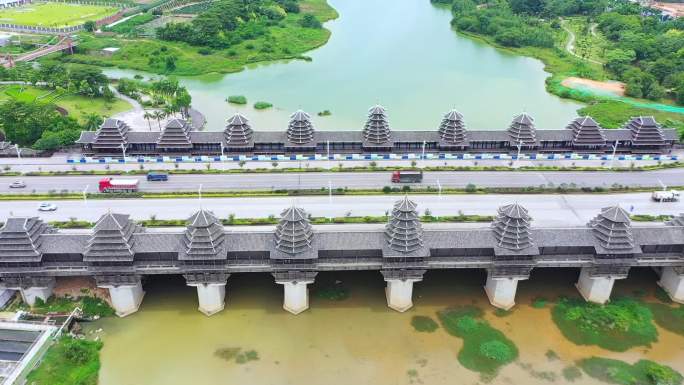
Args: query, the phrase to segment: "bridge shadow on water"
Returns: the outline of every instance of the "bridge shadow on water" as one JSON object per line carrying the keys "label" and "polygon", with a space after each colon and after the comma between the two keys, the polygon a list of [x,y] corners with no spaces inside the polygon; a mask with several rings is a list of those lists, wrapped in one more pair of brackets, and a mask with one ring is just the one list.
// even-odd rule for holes
{"label": "bridge shadow on water", "polygon": [[[309,297],[310,309],[314,311],[332,309],[366,308],[372,311],[387,312],[384,279],[378,271],[319,272],[313,284],[309,285]],[[485,269],[453,269],[449,270],[432,270],[425,273],[423,280],[414,284],[413,302],[416,307],[445,307],[465,305],[488,306],[488,300],[484,290],[487,274]],[[226,310],[249,310],[258,309],[268,312],[282,313],[283,287],[275,283],[273,276],[267,273],[239,273],[230,275],[226,289]],[[141,307],[142,311],[174,311],[180,314],[195,314],[197,310],[196,290],[186,285],[185,279],[178,275],[146,276],[144,283],[145,297]],[[530,278],[519,282],[516,300],[517,304],[530,304],[536,298],[554,300],[561,296],[578,298],[579,294],[575,286],[580,272],[579,268],[542,268],[533,270]],[[627,279],[616,281],[612,296],[635,296],[652,295],[656,289],[657,275],[651,268],[632,268]]]}

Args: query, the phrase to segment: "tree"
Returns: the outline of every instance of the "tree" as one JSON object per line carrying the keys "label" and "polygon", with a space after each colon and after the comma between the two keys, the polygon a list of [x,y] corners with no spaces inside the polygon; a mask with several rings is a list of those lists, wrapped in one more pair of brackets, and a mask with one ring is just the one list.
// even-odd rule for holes
{"label": "tree", "polygon": [[83,26],[85,31],[90,32],[94,32],[96,29],[96,23],[93,21],[86,21]]}
{"label": "tree", "polygon": [[318,29],[322,28],[322,24],[321,23],[314,15],[310,14],[305,14],[307,15],[304,15],[300,23],[303,27],[307,28],[311,28]]}
{"label": "tree", "polygon": [[85,121],[83,125],[83,128],[88,131],[94,131],[98,129],[102,124],[103,122],[103,117],[98,114],[94,113],[90,113],[85,115]]}
{"label": "tree", "polygon": [[156,120],[157,120],[159,127],[160,132],[162,130],[161,123],[160,123],[162,119],[164,119],[166,116],[164,112],[159,110],[157,110],[153,112],[153,115]]}
{"label": "tree", "polygon": [[155,118],[154,114],[147,110],[145,110],[143,116],[146,121],[147,119],[149,131],[151,131],[151,124],[150,120]]}

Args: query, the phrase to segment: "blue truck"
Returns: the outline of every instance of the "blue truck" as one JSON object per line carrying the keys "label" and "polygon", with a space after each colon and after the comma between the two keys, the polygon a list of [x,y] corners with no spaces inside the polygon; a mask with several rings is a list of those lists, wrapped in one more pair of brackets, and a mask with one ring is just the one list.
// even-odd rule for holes
{"label": "blue truck", "polygon": [[167,173],[153,172],[149,172],[147,175],[147,181],[167,181],[168,179],[168,175]]}

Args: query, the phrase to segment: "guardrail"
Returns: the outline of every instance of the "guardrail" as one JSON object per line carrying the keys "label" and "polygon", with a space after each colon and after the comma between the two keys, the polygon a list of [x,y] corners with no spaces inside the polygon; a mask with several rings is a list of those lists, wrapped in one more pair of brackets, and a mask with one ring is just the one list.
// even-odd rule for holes
{"label": "guardrail", "polygon": [[[92,157],[68,158],[66,163],[73,164],[80,163],[85,164],[100,163],[104,164],[119,163],[192,163],[225,162],[256,161],[270,162],[277,161],[366,161],[399,160],[547,160],[551,161],[562,160],[580,161],[585,160],[595,160],[608,161],[613,160],[613,155],[581,154],[572,153],[566,154],[521,154],[521,156],[506,154],[431,154],[336,154],[328,156],[324,155],[259,155],[211,156],[152,156],[130,157]],[[614,160],[623,161],[677,161],[678,157],[674,155],[615,155]]]}

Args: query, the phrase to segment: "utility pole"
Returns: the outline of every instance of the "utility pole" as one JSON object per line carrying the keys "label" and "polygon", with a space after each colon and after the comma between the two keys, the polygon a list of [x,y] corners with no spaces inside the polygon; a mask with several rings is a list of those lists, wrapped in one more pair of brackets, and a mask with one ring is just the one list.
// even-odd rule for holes
{"label": "utility pole", "polygon": [[437,179],[438,193],[438,197],[441,201],[442,197],[442,186],[439,180],[440,179]]}
{"label": "utility pole", "polygon": [[17,155],[18,159],[21,159],[21,155],[20,154],[21,151],[18,144],[16,144],[14,145]]}
{"label": "utility pole", "polygon": [[426,141],[424,140],[422,144],[422,149],[421,160],[425,160],[425,153],[426,145]]}
{"label": "utility pole", "polygon": [[126,149],[124,144],[122,143],[121,142],[120,146],[122,150],[123,158],[124,165],[126,162]]}
{"label": "utility pole", "polygon": [[198,198],[200,209],[202,209],[202,184],[199,184],[198,193]]}
{"label": "utility pole", "polygon": [[329,203],[332,204],[332,184],[331,180],[328,181],[329,197]]}
{"label": "utility pole", "polygon": [[87,191],[89,187],[89,185],[86,185],[86,186],[82,192],[84,203],[84,205],[88,206],[87,205]]}
{"label": "utility pole", "polygon": [[618,140],[616,140],[612,147],[612,153],[611,160],[609,165],[609,169],[612,169],[614,160],[615,160],[616,151],[618,146]]}

